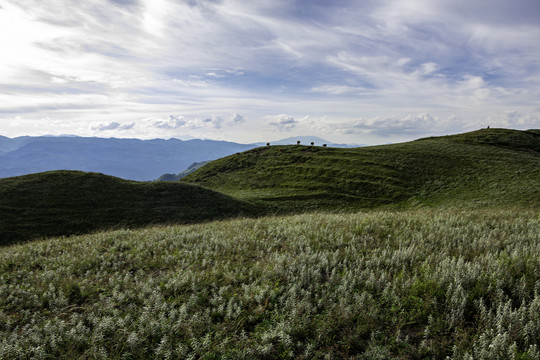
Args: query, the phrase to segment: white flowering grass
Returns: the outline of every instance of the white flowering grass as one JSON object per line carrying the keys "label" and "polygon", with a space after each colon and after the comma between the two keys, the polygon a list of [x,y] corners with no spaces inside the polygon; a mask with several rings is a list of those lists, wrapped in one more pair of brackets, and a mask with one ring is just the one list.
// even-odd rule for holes
{"label": "white flowering grass", "polygon": [[420,211],[376,212],[343,215],[319,214],[237,220],[187,226],[162,227],[98,233],[93,235],[45,240],[0,249],[0,359],[279,359],[345,359],[423,359],[540,359],[540,220],[537,210]]}

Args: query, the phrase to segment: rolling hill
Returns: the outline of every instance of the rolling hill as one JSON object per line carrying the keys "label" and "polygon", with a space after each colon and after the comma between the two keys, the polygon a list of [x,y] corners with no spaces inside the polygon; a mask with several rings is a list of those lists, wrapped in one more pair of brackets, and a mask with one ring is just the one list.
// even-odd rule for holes
{"label": "rolling hill", "polygon": [[254,201],[275,211],[291,212],[320,209],[354,209],[384,206],[398,207],[421,206],[506,206],[511,205],[540,206],[540,132],[536,130],[524,131],[500,129],[483,129],[473,132],[450,136],[427,138],[405,143],[348,149],[327,148],[315,146],[279,146],[261,147],[214,161],[182,179],[182,182],[197,184],[245,200]]}
{"label": "rolling hill", "polygon": [[265,146],[210,162],[177,182],[158,182],[146,183],[123,180],[99,174],[70,171],[49,172],[10,178],[0,179],[0,243],[5,244],[37,237],[77,234],[110,228],[138,227],[150,224],[198,222],[235,216],[318,211],[351,211],[376,208],[397,209],[424,207],[476,208],[491,207],[511,207],[540,208],[540,132],[496,129],[486,129],[466,134],[429,138],[398,144],[358,148],[335,148],[312,146]]}
{"label": "rolling hill", "polygon": [[151,183],[129,181],[100,174],[71,171],[55,171],[10,178],[0,179],[0,245],[7,244],[36,237],[66,235],[91,232],[108,228],[129,227],[138,227],[150,224],[177,223],[190,223],[232,217],[242,214],[250,215],[255,212],[254,207],[240,200],[196,186],[178,183],[155,182]]}

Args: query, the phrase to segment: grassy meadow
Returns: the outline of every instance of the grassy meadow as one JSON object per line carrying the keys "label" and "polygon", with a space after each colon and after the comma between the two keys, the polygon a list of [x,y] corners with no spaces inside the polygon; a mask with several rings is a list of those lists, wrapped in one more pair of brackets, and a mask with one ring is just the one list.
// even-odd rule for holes
{"label": "grassy meadow", "polygon": [[525,209],[443,210],[424,209],[403,211],[374,211],[349,214],[311,214],[230,220],[196,225],[151,227],[45,240],[4,247],[0,253],[0,359],[8,359],[314,359],[540,359],[540,217],[538,211]]}

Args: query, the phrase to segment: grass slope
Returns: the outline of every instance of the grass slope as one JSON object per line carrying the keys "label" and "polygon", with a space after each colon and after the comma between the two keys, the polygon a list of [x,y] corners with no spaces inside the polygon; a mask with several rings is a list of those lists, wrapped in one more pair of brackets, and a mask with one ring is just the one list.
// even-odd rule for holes
{"label": "grass slope", "polygon": [[423,209],[414,211],[298,215],[282,217],[231,220],[204,224],[127,230],[34,242],[2,248],[0,255],[0,359],[366,359],[499,359],[526,360],[540,359],[540,220],[538,210],[441,210]]}
{"label": "grass slope", "polygon": [[157,182],[149,183],[129,181],[100,174],[71,171],[56,171],[10,178],[0,179],[0,245],[36,237],[84,233],[112,227],[139,226],[154,223],[182,223],[215,219],[254,213],[253,207],[241,201],[233,199],[228,196],[195,186],[185,184]]}
{"label": "grass slope", "polygon": [[214,161],[184,178],[183,182],[198,184],[242,199],[255,201],[274,210],[290,212],[318,209],[363,208],[388,205],[406,207],[413,205],[444,206],[504,206],[511,205],[540,207],[540,130],[524,131],[497,129],[485,129],[474,132],[452,136],[428,138],[410,142],[390,145],[345,149],[304,146],[281,146],[261,147]]}

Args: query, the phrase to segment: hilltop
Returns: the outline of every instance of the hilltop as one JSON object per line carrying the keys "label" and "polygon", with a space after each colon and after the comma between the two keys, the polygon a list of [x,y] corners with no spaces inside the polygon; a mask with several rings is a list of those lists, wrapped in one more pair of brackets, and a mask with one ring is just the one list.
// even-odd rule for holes
{"label": "hilltop", "polygon": [[[331,147],[343,147],[347,148],[359,146],[361,145],[343,144],[333,143],[329,141],[319,137],[315,136],[297,136],[295,137],[290,137],[278,140],[270,141],[270,145],[290,145],[297,144],[297,141],[299,141],[303,144],[309,144],[312,142],[316,145],[320,146],[321,145],[326,144]],[[263,146],[267,144],[264,142],[259,142],[252,145]]]}
{"label": "hilltop", "polygon": [[90,232],[109,228],[128,227],[138,227],[150,224],[199,222],[255,213],[254,207],[240,200],[197,186],[179,183],[154,182],[150,183],[124,180],[96,173],[88,173],[73,171],[55,171],[10,178],[0,179],[0,245],[36,237],[66,235]]}
{"label": "hilltop", "polygon": [[500,129],[483,129],[473,132],[450,136],[427,138],[405,143],[347,149],[329,148],[314,146],[271,146],[261,147],[213,161],[184,178],[180,181],[196,184],[246,200],[254,201],[273,210],[289,212],[319,209],[355,209],[385,206],[398,207],[421,206],[506,206],[511,205],[540,206],[540,130],[523,131]]}

